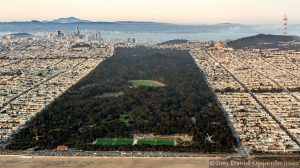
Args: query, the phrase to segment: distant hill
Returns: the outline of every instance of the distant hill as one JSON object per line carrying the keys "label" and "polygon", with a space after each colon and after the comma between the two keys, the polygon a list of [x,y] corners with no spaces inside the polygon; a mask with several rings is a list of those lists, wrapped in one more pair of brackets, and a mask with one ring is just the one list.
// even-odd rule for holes
{"label": "distant hill", "polygon": [[171,40],[163,42],[157,45],[160,45],[173,44],[178,44],[187,43],[188,41],[189,40],[181,39],[174,39],[176,40]]}
{"label": "distant hill", "polygon": [[259,34],[259,35],[242,38],[237,40],[231,41],[227,43],[228,46],[237,49],[245,49],[250,48],[263,49],[267,49],[278,48],[282,50],[293,49],[300,49],[300,37],[298,36],[291,36],[275,35],[271,35]]}
{"label": "distant hill", "polygon": [[61,18],[50,21],[50,22],[55,23],[63,23],[61,24],[70,23],[88,23],[92,22],[87,20],[83,20],[73,17],[69,17],[67,18]]}
{"label": "distant hill", "polygon": [[15,34],[10,34],[3,37],[4,38],[6,38],[10,36],[10,38],[29,38],[34,37],[34,35],[27,33],[13,33]]}

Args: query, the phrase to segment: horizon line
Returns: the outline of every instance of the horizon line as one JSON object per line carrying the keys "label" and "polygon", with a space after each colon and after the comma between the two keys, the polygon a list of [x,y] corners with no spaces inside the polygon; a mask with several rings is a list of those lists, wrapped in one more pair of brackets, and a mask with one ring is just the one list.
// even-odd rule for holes
{"label": "horizon line", "polygon": [[[105,22],[110,23],[127,22],[146,23],[156,23],[165,24],[182,25],[193,26],[212,25],[218,25],[225,24],[223,25],[230,24],[235,25],[233,24],[240,25],[280,25],[282,24],[274,23],[238,23],[232,22],[206,23],[180,23],[168,22],[149,20],[109,20],[111,21],[103,20],[96,20],[98,21],[92,20],[81,19],[74,17],[63,17],[59,18],[50,20],[39,20],[35,19],[29,20],[17,20],[1,21],[0,19],[0,23],[8,23],[19,22],[17,23],[24,22],[32,22],[49,23],[55,23],[53,20],[62,19],[75,18],[83,21],[81,22],[82,21],[71,23],[57,23],[55,24],[67,24],[86,23],[96,23]],[[296,25],[300,24],[300,23],[292,23],[288,25]]]}

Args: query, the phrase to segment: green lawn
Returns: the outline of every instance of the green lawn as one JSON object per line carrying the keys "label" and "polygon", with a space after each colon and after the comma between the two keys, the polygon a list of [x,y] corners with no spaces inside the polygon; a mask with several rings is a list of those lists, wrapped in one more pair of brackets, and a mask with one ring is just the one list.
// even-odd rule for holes
{"label": "green lawn", "polygon": [[99,138],[97,139],[95,144],[98,145],[109,146],[124,145],[132,145],[133,143],[133,139],[123,138]]}
{"label": "green lawn", "polygon": [[142,86],[149,87],[163,87],[166,85],[157,81],[151,80],[130,80],[129,82],[133,84],[135,88],[136,87]]}
{"label": "green lawn", "polygon": [[172,139],[142,139],[138,140],[137,144],[140,145],[148,145],[157,146],[162,145],[175,146],[175,141]]}

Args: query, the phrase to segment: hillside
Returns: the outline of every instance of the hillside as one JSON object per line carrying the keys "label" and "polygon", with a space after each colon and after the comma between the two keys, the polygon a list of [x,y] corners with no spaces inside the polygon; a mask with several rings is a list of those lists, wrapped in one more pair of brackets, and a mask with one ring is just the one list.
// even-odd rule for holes
{"label": "hillside", "polygon": [[34,36],[34,35],[27,33],[13,33],[15,34],[11,34],[4,36],[3,37],[3,38],[7,38],[9,36],[12,38],[30,38]]}
{"label": "hillside", "polygon": [[[30,147],[38,146],[42,149],[48,148],[52,149],[63,144],[73,147],[86,150],[146,150],[200,152],[232,152],[236,144],[235,140],[227,126],[225,118],[214,97],[213,93],[206,84],[204,78],[194,61],[187,51],[152,49],[140,47],[132,49],[122,48],[116,49],[115,55],[109,58],[96,67],[93,71],[68,90],[34,118],[25,129],[21,130],[14,138],[9,149],[26,149]],[[182,134],[192,137],[192,144],[175,146],[165,145],[156,146],[142,145],[146,143],[155,144],[159,142],[163,144],[175,144],[169,140],[164,141],[148,140],[141,141],[136,145],[115,145],[132,143],[134,135],[152,134],[158,137],[170,136]],[[206,140],[208,135],[212,136],[213,143]],[[38,134],[40,137],[38,141],[32,138]],[[115,144],[109,147],[110,143]]]}
{"label": "hillside", "polygon": [[69,23],[87,23],[91,22],[87,20],[83,20],[73,17],[70,17],[66,18],[61,18],[50,21],[52,23],[60,23],[64,24]]}
{"label": "hillside", "polygon": [[242,38],[237,40],[231,41],[227,43],[229,47],[231,47],[235,49],[248,49],[246,48],[267,49],[278,48],[282,50],[295,49],[300,49],[300,37],[296,36],[291,36],[275,35],[271,35],[259,34],[259,35],[248,37]]}
{"label": "hillside", "polygon": [[188,41],[189,40],[181,39],[174,39],[176,40],[171,40],[160,43],[157,45],[165,45],[180,44],[187,43]]}

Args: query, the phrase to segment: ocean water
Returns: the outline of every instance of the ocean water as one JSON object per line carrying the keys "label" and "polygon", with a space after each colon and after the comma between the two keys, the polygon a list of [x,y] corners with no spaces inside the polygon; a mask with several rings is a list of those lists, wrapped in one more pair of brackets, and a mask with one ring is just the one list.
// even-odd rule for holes
{"label": "ocean water", "polygon": [[201,41],[222,40],[222,41],[229,40],[234,40],[239,38],[251,36],[255,35],[257,34],[251,33],[125,33],[119,32],[117,33],[102,33],[102,38],[108,40],[108,39],[115,40],[123,40],[129,38],[135,38],[139,41],[164,41],[178,39],[182,39],[193,40]]}
{"label": "ocean water", "polygon": [[[233,40],[244,37],[255,35],[257,34],[252,33],[168,33],[146,33],[148,32],[144,33],[136,32],[138,33],[118,32],[101,32],[101,37],[106,40],[125,40],[128,38],[135,38],[139,41],[153,41],[158,42],[177,39],[181,39],[194,40],[201,41],[220,40],[224,41],[227,40]],[[0,32],[0,37],[9,34],[13,33],[15,32]],[[39,35],[43,33],[37,32],[32,32],[31,34]]]}

